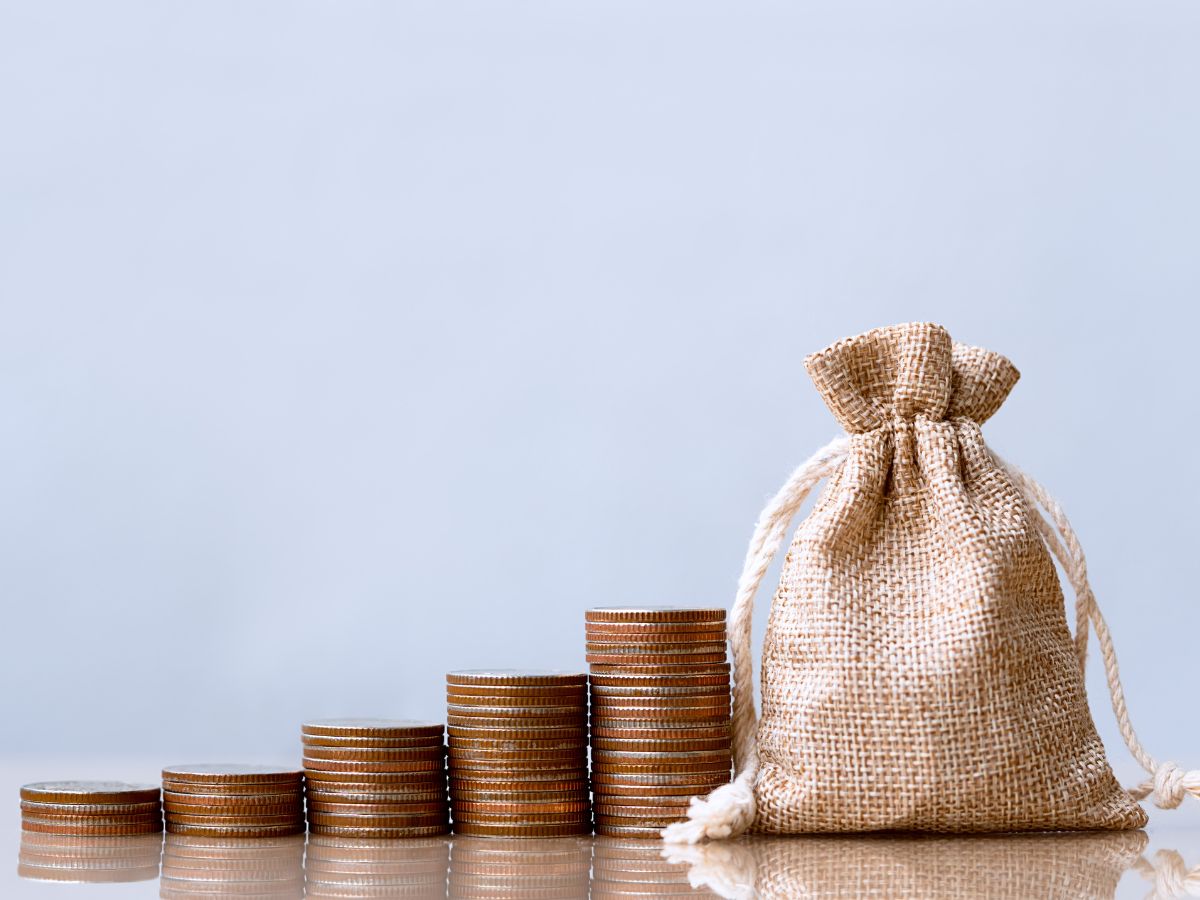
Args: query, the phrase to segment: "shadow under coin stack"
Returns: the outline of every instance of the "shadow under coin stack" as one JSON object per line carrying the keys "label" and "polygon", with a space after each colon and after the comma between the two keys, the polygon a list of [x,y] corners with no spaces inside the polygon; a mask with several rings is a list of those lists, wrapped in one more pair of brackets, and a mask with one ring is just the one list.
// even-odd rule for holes
{"label": "shadow under coin stack", "polygon": [[430,837],[449,833],[445,760],[444,727],[441,722],[377,719],[329,719],[309,722],[302,726],[303,756],[308,783],[308,815],[311,833],[373,839]]}
{"label": "shadow under coin stack", "polygon": [[22,829],[27,832],[61,835],[117,837],[158,833],[162,831],[162,810],[159,787],[117,782],[59,781],[28,784],[20,789]]}
{"label": "shadow under coin stack", "polygon": [[167,831],[173,834],[226,838],[256,838],[279,837],[300,833],[305,830],[303,773],[297,769],[235,764],[197,764],[163,768],[163,798]]}
{"label": "shadow under coin stack", "polygon": [[383,839],[351,838],[328,835],[311,835],[309,841],[305,863],[307,897],[356,898],[380,897],[437,900],[445,899],[450,847],[450,839],[442,837],[417,838],[398,841]]}
{"label": "shadow under coin stack", "polygon": [[719,608],[592,608],[585,615],[591,694],[592,789],[597,834],[655,839],[666,825],[685,818],[690,798],[729,782],[731,771],[730,669],[726,660],[725,611]]}
{"label": "shadow under coin stack", "polygon": [[525,839],[508,840],[489,838],[456,837],[452,846],[447,896],[453,900],[575,900],[589,897],[589,882],[591,867],[591,839],[584,837],[535,840]]}
{"label": "shadow under coin stack", "polygon": [[581,673],[504,670],[466,670],[447,674],[450,791],[455,833],[475,836],[536,838],[591,834],[587,765],[587,676]]}
{"label": "shadow under coin stack", "polygon": [[305,837],[301,835],[251,840],[170,834],[165,838],[159,896],[165,900],[183,900],[219,896],[253,897],[262,900],[280,900],[304,897],[303,864]]}
{"label": "shadow under coin stack", "polygon": [[79,883],[125,883],[158,879],[163,840],[160,833],[114,837],[95,837],[23,832],[20,843],[18,873],[21,878],[32,880]]}

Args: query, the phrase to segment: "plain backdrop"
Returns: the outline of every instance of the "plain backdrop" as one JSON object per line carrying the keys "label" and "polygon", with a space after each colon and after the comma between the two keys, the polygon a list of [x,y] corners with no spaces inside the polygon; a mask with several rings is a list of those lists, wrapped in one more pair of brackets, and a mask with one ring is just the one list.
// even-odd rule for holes
{"label": "plain backdrop", "polygon": [[[1134,720],[1152,753],[1200,766],[1200,721],[1190,703],[1196,680],[1197,332],[1200,327],[1200,2],[578,2],[156,2],[0,2],[0,724],[3,754],[295,761],[305,717],[367,714],[442,718],[446,670],[482,666],[583,667],[583,609],[597,604],[728,604],[758,509],[797,463],[837,431],[802,369],[803,356],[841,337],[900,320],[937,320],[959,339],[1008,354],[1024,377],[986,432],[995,447],[1057,492],[1083,538],[1099,600],[1114,630]],[[1093,665],[1092,706],[1119,774],[1133,776]]]}

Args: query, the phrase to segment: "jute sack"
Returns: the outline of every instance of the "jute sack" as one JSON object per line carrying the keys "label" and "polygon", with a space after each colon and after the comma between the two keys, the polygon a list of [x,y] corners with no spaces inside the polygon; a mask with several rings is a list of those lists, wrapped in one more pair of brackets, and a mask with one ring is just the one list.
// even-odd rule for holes
{"label": "jute sack", "polygon": [[[764,511],[751,543],[728,628],[734,667],[734,744],[736,779],[707,798],[693,798],[688,819],[663,831],[668,842],[691,842],[754,830],[767,833],[856,832],[889,829],[958,832],[1139,828],[1148,820],[1136,800],[1150,796],[1162,807],[1177,806],[1186,793],[1200,795],[1200,774],[1153,760],[1140,745],[1129,722],[1110,637],[1088,584],[1083,553],[1062,511],[1038,484],[988,450],[979,426],[996,412],[1019,377],[1013,365],[996,353],[952,343],[947,331],[931,323],[881,328],[840,342],[806,359],[806,367],[826,403],[847,432],[800,467]],[[1150,774],[1149,782],[1128,792],[1116,782],[1089,712],[1083,679],[1089,624],[1096,630],[1120,729],[1133,755]],[[754,714],[750,628],[754,595],[806,494],[825,476],[830,482],[792,540],[772,606],[763,651],[761,721]],[[1076,593],[1076,631],[1070,634],[1051,553],[1059,560]]]}

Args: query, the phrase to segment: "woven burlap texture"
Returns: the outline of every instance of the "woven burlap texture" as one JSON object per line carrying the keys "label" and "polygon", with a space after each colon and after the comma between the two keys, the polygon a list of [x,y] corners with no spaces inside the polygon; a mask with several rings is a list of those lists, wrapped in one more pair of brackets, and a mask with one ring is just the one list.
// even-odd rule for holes
{"label": "woven burlap texture", "polygon": [[846,457],[793,537],[770,613],[763,650],[755,831],[774,833],[845,832],[892,829],[956,832],[1138,828],[1146,815],[1114,778],[1092,721],[1055,569],[1022,495],[985,447],[980,427],[998,409],[1019,377],[1015,368],[998,354],[954,344],[941,326],[919,323],[882,328],[837,343],[805,360],[812,380],[850,438]]}

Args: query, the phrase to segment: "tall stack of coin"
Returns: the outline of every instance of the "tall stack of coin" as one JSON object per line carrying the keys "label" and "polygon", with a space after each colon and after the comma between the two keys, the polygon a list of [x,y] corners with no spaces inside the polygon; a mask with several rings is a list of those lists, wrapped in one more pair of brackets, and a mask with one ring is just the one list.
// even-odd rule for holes
{"label": "tall stack of coin", "polygon": [[163,796],[167,831],[174,834],[214,837],[279,837],[305,831],[303,772],[298,769],[236,764],[197,764],[172,766],[163,769]]}
{"label": "tall stack of coin", "polygon": [[28,784],[20,789],[22,824],[23,831],[47,834],[86,836],[125,836],[162,832],[162,810],[159,787],[152,785],[97,781],[59,781]]}
{"label": "tall stack of coin", "polygon": [[574,900],[588,897],[591,862],[591,840],[584,837],[535,840],[456,837],[451,850],[448,895],[453,900]]}
{"label": "tall stack of coin", "polygon": [[18,873],[20,877],[31,880],[82,883],[136,882],[158,878],[162,844],[162,833],[114,837],[69,835],[23,832],[20,843]]}
{"label": "tall stack of coin", "polygon": [[238,838],[168,834],[163,852],[160,897],[166,900],[191,900],[197,898],[220,896],[254,897],[260,900],[282,900],[304,896],[304,834],[244,841]]}
{"label": "tall stack of coin", "polygon": [[730,781],[731,765],[730,671],[726,658],[724,610],[719,608],[617,607],[590,609],[585,615],[591,694],[592,785],[597,834],[655,838],[663,827],[685,817],[689,799]]}
{"label": "tall stack of coin", "polygon": [[311,835],[309,841],[305,862],[306,896],[335,898],[398,897],[437,900],[446,896],[450,846],[450,839],[443,837],[414,838],[400,841],[385,839],[350,838],[333,835]]}
{"label": "tall stack of coin", "polygon": [[434,836],[449,833],[449,820],[445,764],[444,725],[439,722],[359,718],[315,720],[302,725],[303,757],[308,783],[308,814],[311,833],[364,838],[406,838]]}
{"label": "tall stack of coin", "polygon": [[591,827],[587,766],[587,676],[581,673],[505,670],[466,670],[447,674],[450,791],[455,833],[487,837],[547,837],[589,834]]}

